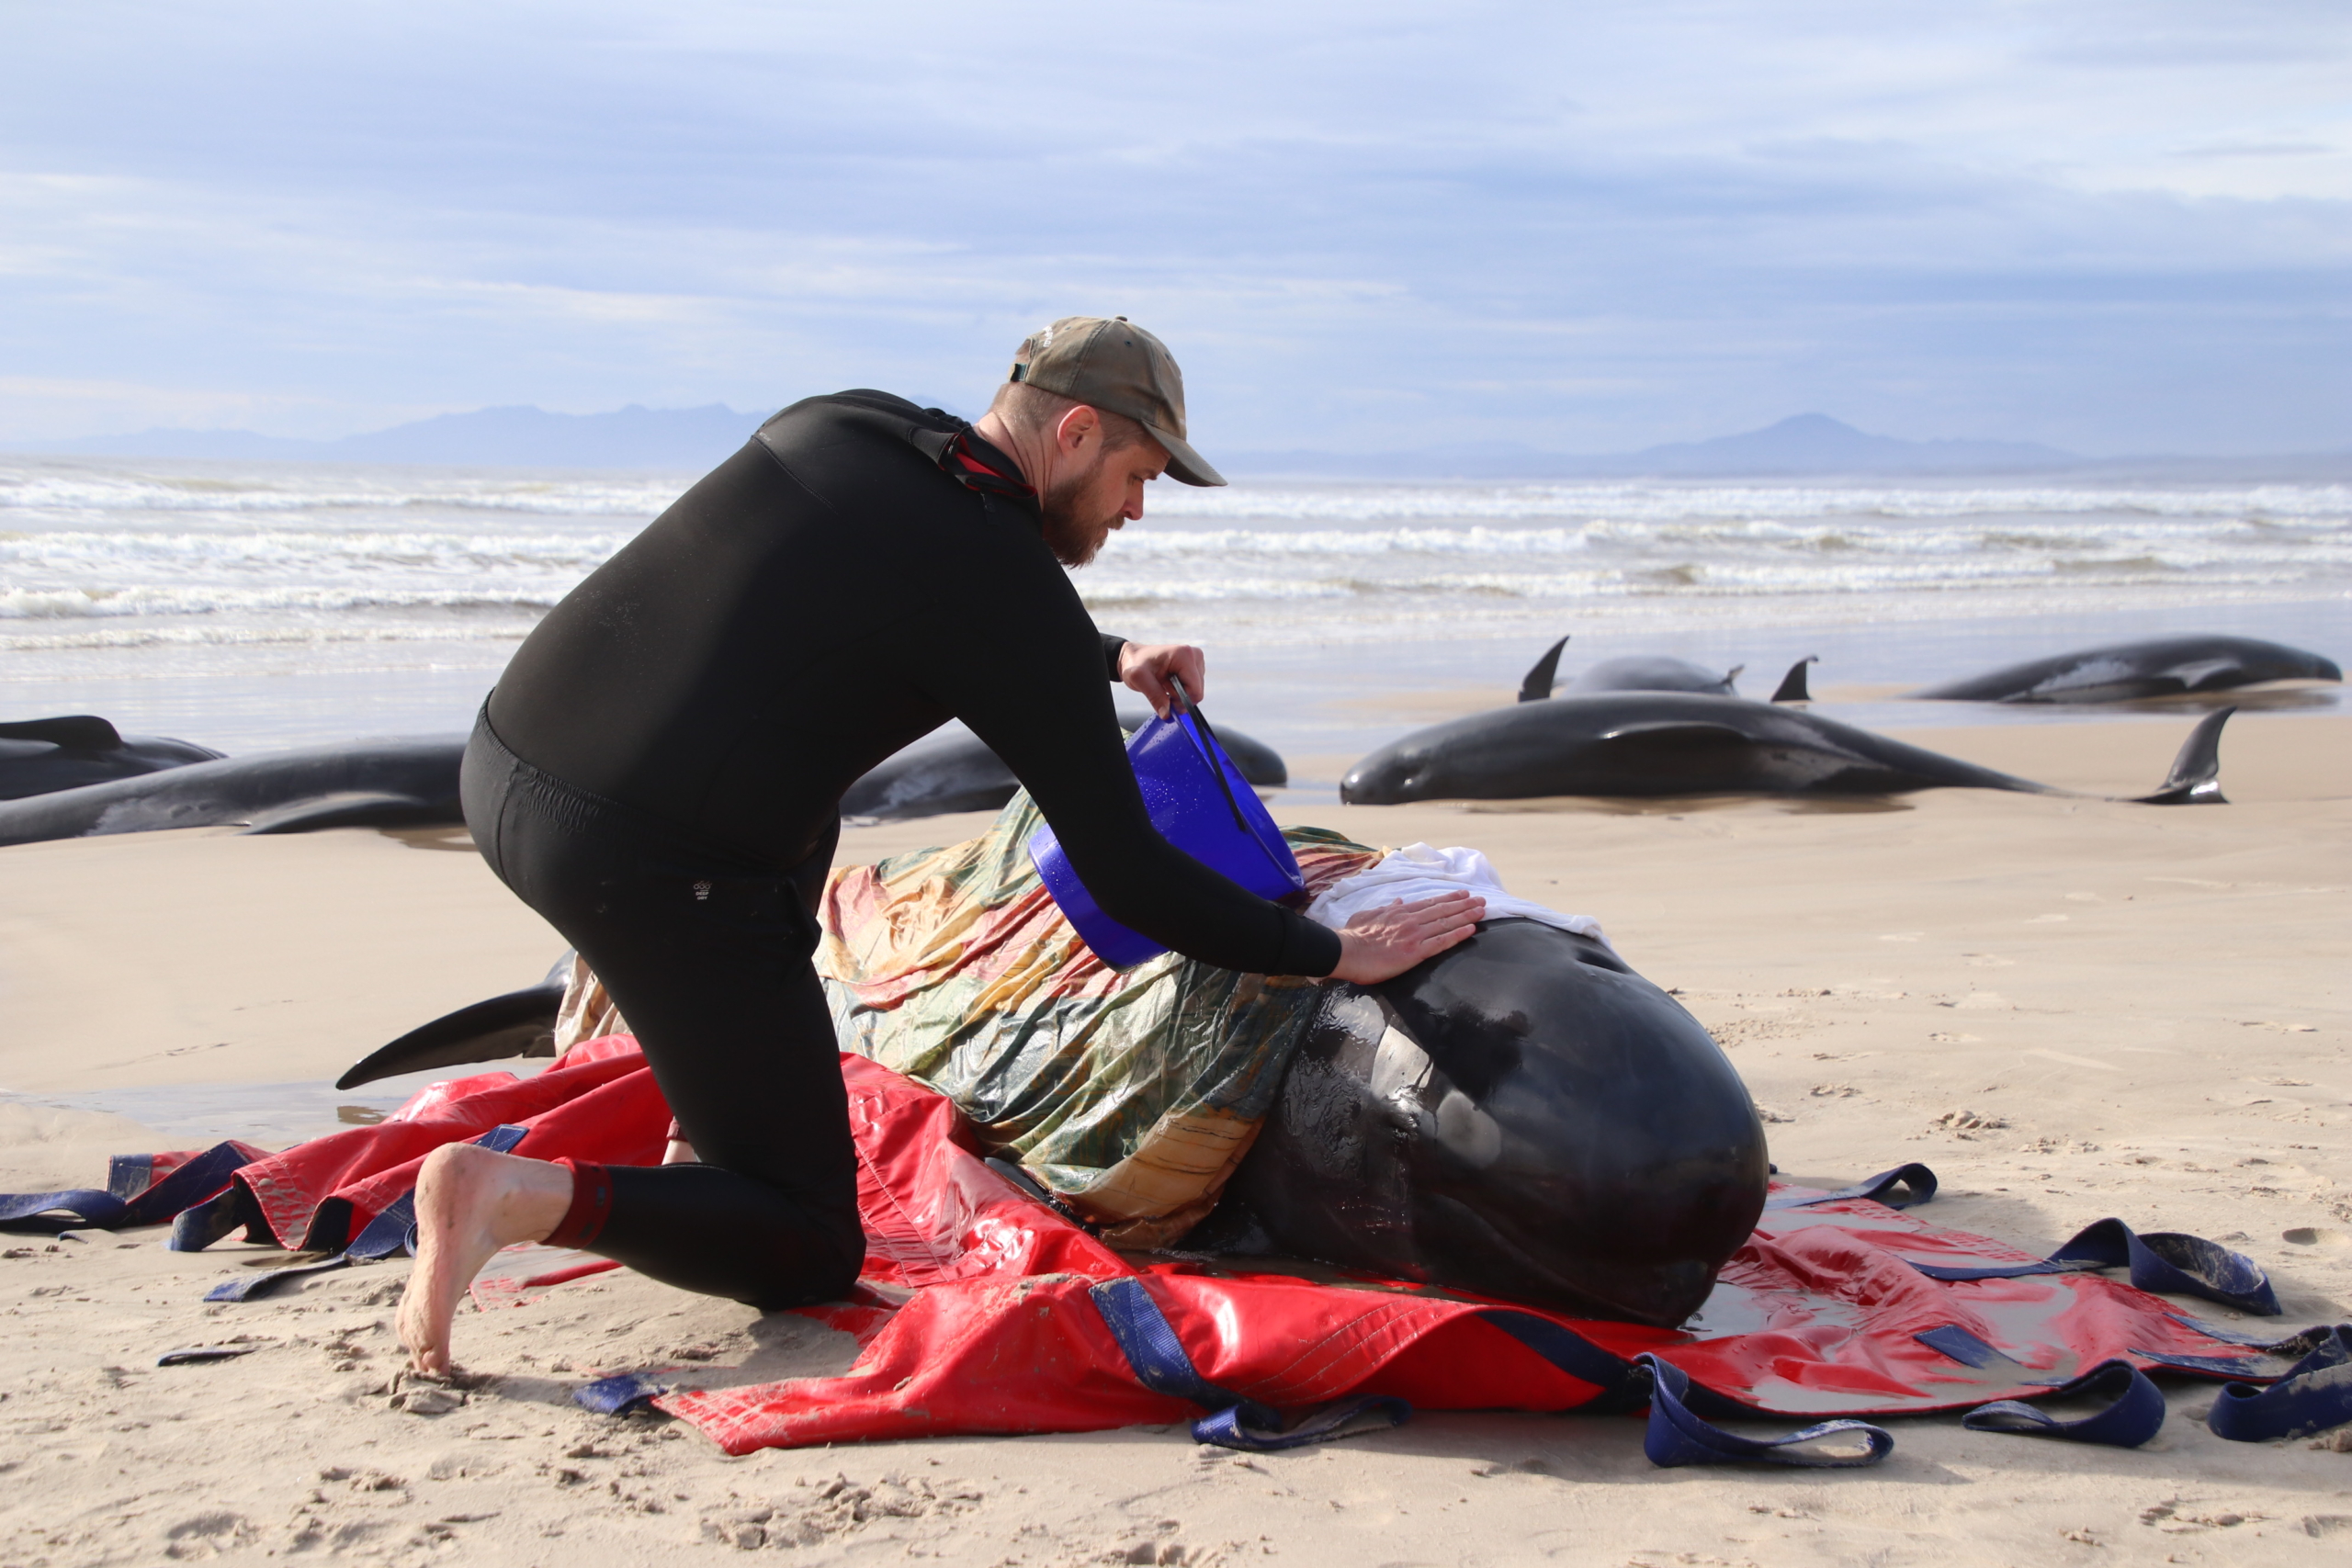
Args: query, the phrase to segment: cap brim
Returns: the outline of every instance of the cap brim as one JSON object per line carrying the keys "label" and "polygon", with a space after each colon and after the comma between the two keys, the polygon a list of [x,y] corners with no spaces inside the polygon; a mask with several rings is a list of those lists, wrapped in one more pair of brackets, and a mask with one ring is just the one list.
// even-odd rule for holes
{"label": "cap brim", "polygon": [[1200,487],[1222,487],[1229,483],[1187,443],[1155,426],[1146,423],[1145,427],[1170,455],[1166,473],[1183,484]]}

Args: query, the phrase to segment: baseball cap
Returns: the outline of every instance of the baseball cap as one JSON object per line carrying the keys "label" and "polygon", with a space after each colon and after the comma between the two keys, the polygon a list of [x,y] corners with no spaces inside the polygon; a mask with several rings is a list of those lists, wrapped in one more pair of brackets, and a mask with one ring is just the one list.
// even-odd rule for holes
{"label": "baseball cap", "polygon": [[1009,378],[1138,421],[1170,455],[1167,473],[1188,486],[1224,486],[1227,481],[1188,444],[1182,374],[1162,341],[1122,318],[1080,317],[1061,318],[1023,341]]}

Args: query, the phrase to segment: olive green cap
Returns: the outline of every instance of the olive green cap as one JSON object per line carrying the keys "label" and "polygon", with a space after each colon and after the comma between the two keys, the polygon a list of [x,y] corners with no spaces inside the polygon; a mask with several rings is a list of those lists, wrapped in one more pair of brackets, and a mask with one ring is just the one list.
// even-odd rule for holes
{"label": "olive green cap", "polygon": [[1224,486],[1227,481],[1188,444],[1182,374],[1162,341],[1124,318],[1071,317],[1060,319],[1023,341],[1009,378],[1139,422],[1170,454],[1167,474],[1193,486]]}

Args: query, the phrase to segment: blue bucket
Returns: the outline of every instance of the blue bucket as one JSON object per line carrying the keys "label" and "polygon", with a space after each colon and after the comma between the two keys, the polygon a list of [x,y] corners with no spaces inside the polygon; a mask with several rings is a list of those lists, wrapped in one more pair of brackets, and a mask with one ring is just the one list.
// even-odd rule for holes
{"label": "blue bucket", "polygon": [[[1148,720],[1128,740],[1127,754],[1153,826],[1173,846],[1261,897],[1275,900],[1305,890],[1306,881],[1281,831],[1193,705],[1186,702],[1170,717]],[[1027,849],[1051,897],[1091,951],[1106,964],[1125,970],[1168,950],[1103,914],[1071,868],[1050,826],[1044,826],[1029,839]]]}

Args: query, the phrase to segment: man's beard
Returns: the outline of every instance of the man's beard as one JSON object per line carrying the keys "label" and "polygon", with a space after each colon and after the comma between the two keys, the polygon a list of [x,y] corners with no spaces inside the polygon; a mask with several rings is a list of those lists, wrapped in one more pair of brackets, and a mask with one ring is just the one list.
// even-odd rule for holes
{"label": "man's beard", "polygon": [[1065,479],[1049,488],[1040,498],[1043,536],[1054,555],[1064,566],[1075,569],[1086,566],[1094,558],[1110,533],[1106,520],[1090,523],[1080,513],[1086,487],[1081,479]]}

